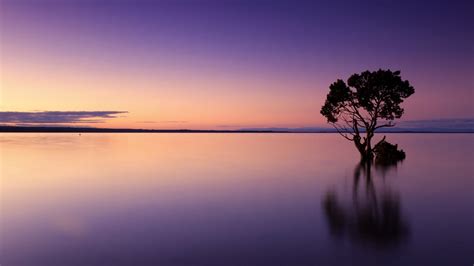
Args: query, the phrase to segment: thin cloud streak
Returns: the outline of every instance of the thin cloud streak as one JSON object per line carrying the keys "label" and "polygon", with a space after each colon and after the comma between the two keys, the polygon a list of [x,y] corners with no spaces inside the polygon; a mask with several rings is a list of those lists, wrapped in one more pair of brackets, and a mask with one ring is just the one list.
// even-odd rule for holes
{"label": "thin cloud streak", "polygon": [[400,121],[397,126],[401,128],[433,128],[456,129],[474,129],[474,118],[453,118],[451,119],[436,119],[418,120],[414,120]]}
{"label": "thin cloud streak", "polygon": [[188,123],[188,121],[178,120],[166,120],[164,121],[138,121],[135,123],[152,123],[156,124],[165,123]]}
{"label": "thin cloud streak", "polygon": [[117,118],[118,115],[128,113],[127,111],[51,111],[29,112],[13,112],[7,111],[5,112],[0,112],[0,123],[15,124],[72,124],[95,123],[103,123],[107,119]]}
{"label": "thin cloud streak", "polygon": [[[395,127],[391,128],[386,128],[377,132],[401,132],[405,131],[426,132],[474,132],[474,118],[455,118],[451,119],[439,119],[417,120],[413,120],[397,121]],[[336,132],[336,130],[329,126],[322,126],[318,127],[255,127],[239,128],[239,130],[257,130],[287,131],[296,132]]]}

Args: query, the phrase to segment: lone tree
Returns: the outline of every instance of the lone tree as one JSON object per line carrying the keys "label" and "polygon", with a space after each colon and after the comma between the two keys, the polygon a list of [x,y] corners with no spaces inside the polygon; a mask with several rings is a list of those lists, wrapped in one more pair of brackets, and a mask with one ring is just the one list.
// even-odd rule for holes
{"label": "lone tree", "polygon": [[396,126],[393,121],[401,117],[404,111],[400,104],[408,97],[414,93],[414,89],[407,80],[402,80],[400,76],[400,71],[380,70],[374,72],[366,71],[359,74],[354,74],[347,80],[347,84],[342,80],[338,79],[337,81],[330,85],[328,94],[325,102],[321,109],[321,114],[327,118],[328,123],[332,124],[339,133],[345,138],[353,142],[360,153],[362,160],[367,160],[373,158],[373,151],[371,141],[377,128],[390,127]]}

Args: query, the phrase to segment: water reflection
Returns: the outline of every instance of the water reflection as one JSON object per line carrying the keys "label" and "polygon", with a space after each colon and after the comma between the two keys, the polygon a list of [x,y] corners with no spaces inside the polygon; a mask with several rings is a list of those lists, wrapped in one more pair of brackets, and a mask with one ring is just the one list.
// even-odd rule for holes
{"label": "water reflection", "polygon": [[[81,136],[68,134],[0,134],[0,264],[5,265],[91,265],[369,265],[469,265],[472,256],[473,214],[473,152],[474,134],[393,134],[394,141],[407,148],[408,160],[397,166],[372,165],[370,173],[365,165],[354,167],[355,150],[333,134],[85,134]],[[325,196],[326,188],[337,182],[332,196]],[[328,220],[331,229],[339,241],[328,235]],[[389,248],[373,250],[372,246]]]}
{"label": "water reflection", "polygon": [[409,234],[409,226],[402,213],[399,194],[383,181],[381,187],[377,187],[375,178],[385,178],[386,173],[396,168],[398,164],[382,165],[375,165],[364,163],[360,163],[355,168],[353,176],[352,192],[347,204],[342,198],[344,197],[339,198],[335,190],[329,190],[323,198],[322,205],[331,235],[338,239],[347,238],[356,243],[367,244],[379,248],[393,247],[398,245],[407,239]]}

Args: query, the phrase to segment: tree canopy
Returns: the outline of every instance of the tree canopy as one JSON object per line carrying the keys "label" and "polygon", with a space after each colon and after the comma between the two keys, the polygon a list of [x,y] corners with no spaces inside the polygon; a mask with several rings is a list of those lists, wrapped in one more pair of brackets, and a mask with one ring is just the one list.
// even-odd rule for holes
{"label": "tree canopy", "polygon": [[[393,121],[403,116],[404,110],[400,105],[403,101],[414,93],[414,89],[407,80],[402,80],[399,71],[384,70],[380,69],[377,71],[366,71],[359,74],[354,74],[348,78],[347,83],[340,79],[330,85],[328,94],[325,103],[321,109],[321,114],[327,118],[328,123],[332,124],[342,136],[349,140],[354,141],[357,148],[362,156],[371,156],[372,150],[370,141],[374,134],[375,130],[385,127],[394,127]],[[367,135],[361,139],[361,133],[365,133]]]}

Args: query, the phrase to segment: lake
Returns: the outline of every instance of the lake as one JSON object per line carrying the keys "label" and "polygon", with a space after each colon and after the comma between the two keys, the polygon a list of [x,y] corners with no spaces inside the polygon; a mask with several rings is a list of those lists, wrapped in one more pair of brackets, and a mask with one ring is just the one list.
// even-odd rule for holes
{"label": "lake", "polygon": [[4,133],[0,135],[1,211],[0,263],[5,266],[28,265],[108,265],[384,265],[473,265],[474,258],[474,134],[387,134],[387,139],[405,150],[407,158],[397,165],[365,167],[358,165],[358,153],[353,145],[336,134],[198,134],[70,134]]}

